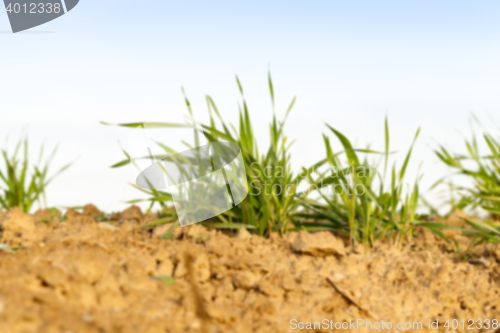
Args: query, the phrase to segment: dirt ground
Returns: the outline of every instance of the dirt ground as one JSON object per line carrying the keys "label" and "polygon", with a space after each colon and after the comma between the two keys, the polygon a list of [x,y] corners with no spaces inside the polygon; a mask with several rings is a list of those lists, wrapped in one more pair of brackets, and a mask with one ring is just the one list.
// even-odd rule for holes
{"label": "dirt ground", "polygon": [[[500,320],[500,247],[491,245],[480,246],[467,261],[460,261],[450,245],[424,230],[419,231],[413,242],[399,249],[388,242],[378,243],[369,251],[360,246],[353,248],[329,233],[291,233],[282,238],[277,235],[267,239],[252,235],[245,230],[233,235],[195,225],[176,229],[171,240],[159,239],[172,225],[141,231],[133,230],[157,219],[153,214],[145,215],[134,206],[103,221],[98,208],[87,204],[82,214],[70,209],[64,222],[47,210],[37,212],[33,217],[15,209],[0,213],[1,243],[17,251],[0,250],[0,333],[75,333],[240,332],[331,332],[336,323],[338,331],[353,332],[385,331],[390,332],[495,332],[497,327],[491,324],[494,319]],[[395,328],[398,323],[422,322],[422,327]],[[460,224],[460,211],[449,218],[445,223]],[[449,236],[466,245],[466,239],[449,231]],[[367,324],[356,328],[351,325],[361,319]],[[451,327],[452,319],[458,319],[458,331]],[[471,329],[478,325],[480,319],[484,329]],[[375,329],[383,320],[385,329]],[[428,324],[436,322],[440,325],[430,328]],[[450,318],[450,328],[443,327]],[[469,318],[476,321],[472,326]]]}

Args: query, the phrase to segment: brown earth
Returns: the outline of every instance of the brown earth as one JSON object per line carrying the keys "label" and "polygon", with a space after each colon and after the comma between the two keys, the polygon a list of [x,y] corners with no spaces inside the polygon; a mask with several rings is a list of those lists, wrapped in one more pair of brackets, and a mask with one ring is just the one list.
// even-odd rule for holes
{"label": "brown earth", "polygon": [[[443,326],[448,319],[468,320],[480,318],[486,327],[486,320],[500,319],[500,247],[491,245],[478,247],[468,261],[460,261],[450,245],[421,229],[413,241],[399,249],[388,242],[378,243],[371,249],[349,247],[330,233],[291,233],[281,238],[276,234],[269,239],[253,236],[245,230],[233,235],[195,225],[176,229],[172,240],[161,240],[160,236],[169,230],[171,224],[144,231],[133,230],[157,219],[153,214],[143,214],[137,206],[112,215],[109,221],[99,222],[103,215],[95,206],[87,205],[82,213],[70,209],[62,223],[59,212],[39,211],[33,217],[15,209],[0,213],[1,243],[11,248],[22,247],[13,252],[6,249],[0,252],[0,333],[91,333],[138,332],[145,333],[168,332],[328,332],[334,330],[319,327],[319,322],[347,323],[362,319],[371,323],[390,322],[394,326],[387,332],[456,332]],[[423,329],[398,329],[394,327],[398,322],[422,322]],[[316,323],[316,329],[293,330],[294,323]],[[379,331],[365,326],[355,329],[351,327],[340,331],[358,332]],[[457,329],[461,332],[495,332],[491,326],[487,329]],[[445,222],[456,224],[461,216],[458,212]],[[456,234],[449,234],[465,246],[468,240]],[[428,329],[429,322],[439,321],[440,329]]]}

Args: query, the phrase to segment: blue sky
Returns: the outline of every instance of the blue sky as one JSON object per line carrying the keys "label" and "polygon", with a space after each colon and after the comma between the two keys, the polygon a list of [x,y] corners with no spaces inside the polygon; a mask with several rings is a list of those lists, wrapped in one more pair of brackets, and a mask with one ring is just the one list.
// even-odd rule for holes
{"label": "blue sky", "polygon": [[[271,69],[277,96],[277,114],[282,115],[293,96],[298,98],[286,129],[290,138],[297,140],[292,152],[294,166],[311,164],[323,156],[321,133],[326,133],[325,121],[350,136],[361,145],[371,141],[373,147],[382,147],[384,115],[388,114],[391,123],[393,148],[404,154],[417,127],[422,126],[422,134],[415,151],[415,159],[422,164],[427,184],[447,172],[436,163],[431,148],[436,146],[434,140],[448,144],[456,150],[462,149],[461,137],[457,130],[468,133],[468,114],[473,110],[489,125],[488,113],[500,123],[500,81],[500,3],[496,1],[313,1],[113,1],[81,0],[79,5],[67,15],[23,34],[0,33],[0,114],[0,136],[18,137],[26,125],[33,140],[33,151],[44,140],[50,145],[61,143],[57,163],[78,158],[74,166],[49,188],[49,204],[67,206],[94,202],[106,211],[124,207],[120,201],[136,194],[125,185],[133,177],[131,172],[111,170],[107,167],[122,157],[117,142],[126,140],[127,132],[98,124],[100,120],[115,122],[138,121],[182,121],[185,111],[180,87],[184,86],[199,120],[206,119],[205,94],[211,94],[226,118],[236,121],[239,96],[233,75],[238,74],[242,80],[254,124],[264,146],[267,141],[268,124],[272,111],[266,81],[267,70]],[[0,32],[10,30],[6,13],[0,13]],[[169,142],[174,144],[187,133],[167,133]]]}

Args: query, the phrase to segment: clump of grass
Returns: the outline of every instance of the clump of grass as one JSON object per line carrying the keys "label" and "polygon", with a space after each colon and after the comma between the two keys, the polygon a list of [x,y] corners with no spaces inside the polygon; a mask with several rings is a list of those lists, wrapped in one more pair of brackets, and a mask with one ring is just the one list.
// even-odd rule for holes
{"label": "clump of grass", "polygon": [[0,169],[0,178],[2,182],[0,189],[3,193],[0,196],[0,207],[3,209],[18,207],[25,213],[29,213],[34,204],[38,203],[40,207],[46,206],[46,189],[56,176],[71,166],[72,162],[64,166],[51,176],[48,176],[49,166],[57,151],[57,146],[52,152],[50,156],[44,161],[44,146],[41,147],[38,160],[35,165],[31,165],[28,156],[28,138],[19,140],[12,155],[9,155],[8,150],[2,150],[2,154],[4,165],[4,170]]}
{"label": "clump of grass", "polygon": [[[485,156],[481,156],[475,136],[470,140],[465,140],[465,145],[468,152],[468,156],[451,153],[441,145],[435,152],[441,161],[462,175],[469,177],[473,182],[474,188],[461,187],[457,187],[457,190],[461,190],[463,194],[459,202],[455,207],[462,208],[462,209],[467,207],[474,208],[480,207],[489,213],[491,218],[498,220],[500,217],[500,143],[487,133],[483,133],[483,138],[488,147],[489,154]],[[463,163],[473,161],[474,167],[468,167]]]}
{"label": "clump of grass", "polygon": [[[194,128],[194,137],[195,147],[200,146],[200,133],[210,142],[217,142],[221,141],[235,143],[240,147],[246,170],[249,193],[245,200],[230,210],[216,217],[217,222],[210,221],[210,226],[218,228],[247,228],[261,235],[267,235],[274,231],[285,232],[290,222],[296,217],[296,213],[300,206],[299,199],[305,199],[308,193],[300,193],[296,190],[310,171],[326,162],[326,160],[320,161],[301,174],[294,175],[291,170],[289,150],[292,144],[284,133],[284,126],[295,102],[295,97],[291,102],[282,120],[278,120],[274,107],[274,88],[270,74],[268,82],[273,110],[273,116],[269,127],[271,142],[269,147],[263,152],[259,150],[254,130],[251,121],[248,107],[240,80],[236,77],[237,84],[242,99],[239,105],[239,121],[238,126],[225,122],[212,98],[206,95],[206,99],[210,120],[208,124],[199,124],[194,119],[190,101],[185,97],[186,104],[190,118],[187,124],[155,123],[155,127],[189,127]],[[161,205],[163,213],[169,215],[166,202],[173,200],[170,193],[153,189],[142,189],[132,185],[149,195],[150,210],[156,202]],[[153,157],[160,159],[177,152],[164,144],[157,142],[167,155]],[[124,150],[127,159],[117,163],[112,167],[120,167],[134,161]],[[144,123],[134,123],[130,124],[119,124],[119,126],[131,127],[135,128]],[[161,223],[167,223],[173,221],[170,215]],[[185,143],[188,148],[193,147]]]}
{"label": "clump of grass", "polygon": [[274,231],[285,232],[289,224],[296,219],[296,212],[301,207],[300,200],[307,198],[307,192],[299,192],[298,187],[310,172],[325,162],[324,160],[317,163],[304,172],[296,175],[291,171],[290,156],[290,148],[292,144],[284,133],[284,128],[287,118],[293,107],[296,99],[293,98],[282,120],[278,120],[275,112],[274,89],[271,77],[269,74],[268,82],[273,110],[273,117],[269,127],[271,143],[263,152],[259,151],[257,140],[250,118],[249,111],[242,86],[238,78],[236,78],[242,100],[239,106],[239,123],[238,128],[224,121],[211,97],[207,96],[207,103],[210,114],[210,124],[202,125],[205,137],[211,142],[222,140],[237,144],[241,149],[246,168],[249,191],[247,198],[238,206],[219,217],[225,222],[231,221],[252,227],[261,235],[268,234]]}
{"label": "clump of grass", "polygon": [[[339,233],[347,233],[352,243],[361,242],[367,247],[376,239],[388,235],[398,240],[403,236],[411,238],[415,225],[422,223],[417,218],[416,211],[419,201],[419,193],[418,178],[414,183],[408,194],[403,194],[406,171],[408,167],[414,144],[419,134],[420,128],[416,133],[402,166],[398,169],[394,163],[390,172],[390,181],[386,182],[386,176],[390,152],[389,147],[389,128],[387,118],[385,124],[385,149],[383,153],[367,149],[355,149],[348,138],[340,132],[327,124],[328,128],[340,142],[344,150],[339,152],[334,152],[329,137],[324,135],[324,141],[329,169],[314,180],[313,186],[320,196],[320,200],[305,200],[304,205],[309,212],[298,214],[313,221],[296,224],[298,227],[308,230],[332,230]],[[370,165],[368,161],[368,155],[381,154],[384,158],[384,165],[383,170],[375,165]],[[339,157],[345,153],[347,163],[343,163]],[[323,190],[328,186],[331,190],[329,194],[325,194]],[[364,159],[359,158],[359,154],[364,154]]]}
{"label": "clump of grass", "polygon": [[483,132],[482,136],[488,150],[487,155],[481,155],[478,142],[474,134],[471,140],[465,139],[465,144],[467,151],[467,155],[452,153],[441,145],[435,152],[439,159],[453,170],[456,170],[458,175],[462,175],[472,180],[473,187],[459,186],[451,185],[455,193],[459,193],[459,200],[451,202],[452,211],[457,208],[475,210],[479,208],[487,212],[488,216],[487,220],[482,222],[465,219],[464,220],[470,227],[469,229],[459,228],[463,233],[475,237],[471,243],[472,247],[488,242],[496,243],[500,242],[500,142],[487,132]]}

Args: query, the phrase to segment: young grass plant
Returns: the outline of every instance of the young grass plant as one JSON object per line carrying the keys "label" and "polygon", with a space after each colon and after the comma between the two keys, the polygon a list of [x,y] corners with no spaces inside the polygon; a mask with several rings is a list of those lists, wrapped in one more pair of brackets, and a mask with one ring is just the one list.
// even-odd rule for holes
{"label": "young grass plant", "polygon": [[53,151],[49,158],[43,163],[44,147],[41,148],[37,164],[31,166],[29,162],[28,153],[28,141],[25,137],[18,142],[12,155],[9,156],[8,150],[2,150],[2,155],[5,168],[0,171],[0,178],[3,183],[0,188],[3,192],[0,196],[0,207],[3,209],[18,207],[25,213],[29,213],[34,204],[38,203],[40,207],[46,206],[46,195],[45,190],[55,177],[71,166],[71,162],[60,169],[51,177],[48,176],[49,166],[57,151],[57,146]]}
{"label": "young grass plant", "polygon": [[207,103],[210,114],[210,124],[202,126],[206,138],[212,142],[221,140],[236,143],[241,149],[246,168],[249,187],[249,193],[246,199],[241,204],[222,216],[222,220],[230,219],[254,227],[260,235],[268,234],[272,231],[286,232],[287,227],[296,217],[296,213],[300,206],[300,200],[306,199],[307,192],[299,193],[297,189],[301,183],[312,170],[325,163],[326,160],[321,161],[310,167],[306,172],[294,175],[291,169],[289,150],[292,144],[284,133],[284,128],[287,118],[293,107],[296,99],[292,100],[282,121],[278,120],[274,108],[275,104],[273,83],[270,74],[268,80],[269,88],[273,110],[273,117],[269,127],[271,145],[263,153],[259,152],[257,141],[250,119],[248,107],[240,80],[236,78],[242,100],[239,106],[239,124],[238,129],[231,124],[227,124],[221,116],[212,98],[207,95]]}
{"label": "young grass plant", "polygon": [[472,180],[474,187],[456,186],[457,190],[461,192],[461,197],[456,207],[461,209],[470,208],[474,209],[479,208],[487,212],[489,216],[488,220],[480,222],[467,219],[464,220],[473,230],[462,230],[463,233],[475,236],[474,242],[474,246],[487,242],[495,243],[500,242],[500,197],[500,142],[494,138],[491,134],[484,132],[482,136],[488,148],[488,154],[484,156],[481,155],[477,139],[474,135],[471,140],[465,140],[465,145],[467,149],[468,155],[453,154],[441,145],[435,152],[439,159],[448,166],[457,171],[459,175],[463,175]]}
{"label": "young grass plant", "polygon": [[[458,171],[459,174],[467,176],[472,179],[475,188],[458,187],[465,193],[460,201],[460,208],[470,207],[474,208],[479,207],[490,213],[490,218],[497,219],[500,215],[500,143],[489,134],[484,133],[483,137],[489,149],[489,155],[485,156],[481,156],[479,150],[477,141],[475,137],[471,140],[466,140],[465,143],[469,156],[452,154],[442,146],[435,152],[441,161],[450,167]],[[467,167],[463,161],[472,161],[475,167]]]}
{"label": "young grass plant", "polygon": [[[328,172],[320,174],[318,178],[314,180],[313,188],[317,190],[321,200],[304,200],[304,206],[312,213],[300,213],[301,217],[312,219],[314,221],[300,223],[296,226],[311,230],[330,230],[348,234],[352,243],[361,242],[366,246],[372,244],[375,239],[389,235],[397,241],[403,236],[411,238],[415,224],[421,223],[416,219],[416,211],[419,200],[418,178],[407,195],[403,195],[406,171],[410,160],[414,144],[419,134],[418,130],[402,165],[398,170],[395,163],[390,173],[390,183],[385,181],[389,158],[389,131],[387,118],[385,124],[385,136],[384,167],[382,171],[368,163],[367,155],[382,153],[367,149],[354,149],[349,139],[336,129],[327,124],[328,128],[340,142],[344,150],[340,152],[335,153],[328,137],[324,134],[324,140],[329,167]],[[340,156],[345,153],[347,163],[342,163]],[[365,153],[365,158],[361,160],[357,153]],[[323,193],[326,188],[330,188],[330,194]]]}
{"label": "young grass plant", "polygon": [[[254,231],[260,235],[267,235],[272,231],[285,232],[289,223],[296,217],[295,213],[300,206],[299,199],[306,199],[307,193],[298,193],[297,188],[306,177],[308,172],[297,175],[293,174],[291,170],[289,149],[292,144],[284,133],[284,126],[287,118],[295,102],[295,97],[291,102],[282,121],[278,120],[274,107],[275,103],[273,83],[269,74],[268,82],[273,110],[273,118],[269,127],[271,144],[262,154],[259,150],[254,130],[250,118],[248,107],[240,80],[236,77],[238,88],[242,98],[239,108],[239,122],[237,127],[224,121],[214,101],[209,95],[206,98],[210,119],[208,124],[200,124],[194,120],[191,104],[186,96],[185,100],[189,115],[187,124],[164,124],[156,123],[160,127],[189,127],[194,128],[195,147],[200,146],[200,133],[210,142],[217,142],[222,141],[237,144],[240,148],[245,165],[249,194],[243,202],[217,217],[218,222],[210,221],[211,226],[219,228],[247,228]],[[139,189],[150,195],[151,207],[157,201],[165,207],[165,201],[172,199],[169,193],[153,190]],[[161,143],[157,143],[169,156],[176,153],[173,149]],[[132,160],[125,151],[127,159],[116,164],[112,167],[118,167],[128,164]],[[308,169],[312,170],[325,163],[326,159]],[[132,124],[120,124],[120,126],[137,127],[139,123]],[[189,148],[193,148],[190,144],[184,143]]]}

